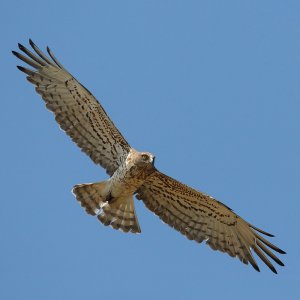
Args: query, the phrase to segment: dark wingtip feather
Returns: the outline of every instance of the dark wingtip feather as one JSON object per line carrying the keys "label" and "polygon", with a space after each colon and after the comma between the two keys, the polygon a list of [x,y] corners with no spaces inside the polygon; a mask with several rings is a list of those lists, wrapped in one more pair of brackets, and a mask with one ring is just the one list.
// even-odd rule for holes
{"label": "dark wingtip feather", "polygon": [[57,62],[54,56],[53,55],[51,50],[49,46],[46,47],[47,52],[53,60],[57,63]]}
{"label": "dark wingtip feather", "polygon": [[[250,258],[249,261],[253,268],[258,272],[260,272],[260,270],[257,264],[250,251],[249,252],[251,260]],[[246,264],[248,264],[248,261],[246,261]]]}
{"label": "dark wingtip feather", "polygon": [[25,68],[21,66],[18,65],[16,66],[20,71],[25,72]]}
{"label": "dark wingtip feather", "polygon": [[25,48],[22,44],[18,43],[18,48],[23,51]]}
{"label": "dark wingtip feather", "polygon": [[270,265],[269,267],[273,273],[277,274],[277,273],[276,269],[272,266],[272,268]]}
{"label": "dark wingtip feather", "polygon": [[277,274],[277,270],[275,268],[272,264],[266,264],[273,273]]}
{"label": "dark wingtip feather", "polygon": [[29,38],[29,43],[33,48],[35,45],[31,38]]}
{"label": "dark wingtip feather", "polygon": [[267,236],[272,237],[276,237],[274,235],[263,230],[254,226],[255,225],[249,224],[250,227],[259,232]]}
{"label": "dark wingtip feather", "polygon": [[281,254],[286,254],[286,252],[278,248],[277,251],[278,252]]}
{"label": "dark wingtip feather", "polygon": [[270,237],[275,237],[275,235],[265,232],[262,233]]}
{"label": "dark wingtip feather", "polygon": [[260,271],[259,267],[255,264],[253,264],[250,262],[253,268],[258,272],[260,272]]}
{"label": "dark wingtip feather", "polygon": [[270,268],[273,273],[277,274],[277,272],[275,268],[273,267],[274,268]]}
{"label": "dark wingtip feather", "polygon": [[19,58],[19,53],[13,50],[12,49],[12,54]]}
{"label": "dark wingtip feather", "polygon": [[46,47],[48,53],[57,66],[63,69],[65,68],[59,63],[59,62],[54,55],[49,47],[47,45],[47,49]]}
{"label": "dark wingtip feather", "polygon": [[269,250],[260,240],[256,240],[256,243],[259,248],[266,254],[271,258],[278,264],[282,266],[284,266],[284,265],[280,259],[274,255],[274,253]]}
{"label": "dark wingtip feather", "polygon": [[36,73],[35,72],[22,66],[17,66],[18,69],[26,74],[30,76],[32,76]]}
{"label": "dark wingtip feather", "polygon": [[277,261],[276,262],[281,266],[285,266],[283,262],[279,260]]}

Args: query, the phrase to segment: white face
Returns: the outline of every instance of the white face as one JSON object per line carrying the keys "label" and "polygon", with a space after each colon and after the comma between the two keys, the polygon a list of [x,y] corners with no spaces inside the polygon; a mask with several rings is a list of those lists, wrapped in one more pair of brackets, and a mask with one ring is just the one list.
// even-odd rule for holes
{"label": "white face", "polygon": [[154,164],[155,156],[150,153],[146,152],[143,152],[139,153],[139,163],[146,164]]}
{"label": "white face", "polygon": [[135,165],[143,168],[148,166],[153,168],[155,159],[154,155],[148,152],[138,152],[132,149],[131,150],[126,160],[126,165],[130,166],[131,165]]}

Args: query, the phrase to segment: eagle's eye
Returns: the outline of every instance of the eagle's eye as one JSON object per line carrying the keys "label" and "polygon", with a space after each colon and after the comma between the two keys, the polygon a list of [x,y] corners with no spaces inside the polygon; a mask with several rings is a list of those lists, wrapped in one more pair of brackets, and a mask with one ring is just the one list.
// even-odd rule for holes
{"label": "eagle's eye", "polygon": [[149,156],[146,154],[142,154],[141,156],[144,161],[145,161],[149,160]]}

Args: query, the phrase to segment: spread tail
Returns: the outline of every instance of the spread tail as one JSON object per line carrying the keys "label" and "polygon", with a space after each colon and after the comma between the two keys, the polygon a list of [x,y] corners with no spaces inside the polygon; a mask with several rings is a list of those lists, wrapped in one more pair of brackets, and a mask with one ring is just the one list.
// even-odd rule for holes
{"label": "spread tail", "polygon": [[129,196],[116,198],[111,199],[107,201],[104,196],[105,195],[106,181],[97,183],[89,184],[80,184],[75,186],[72,191],[78,201],[80,202],[81,206],[85,208],[86,212],[97,217],[101,223],[102,223],[106,226],[111,225],[115,229],[119,229],[125,232],[139,233],[141,232],[139,224],[136,216],[133,199],[133,196]]}

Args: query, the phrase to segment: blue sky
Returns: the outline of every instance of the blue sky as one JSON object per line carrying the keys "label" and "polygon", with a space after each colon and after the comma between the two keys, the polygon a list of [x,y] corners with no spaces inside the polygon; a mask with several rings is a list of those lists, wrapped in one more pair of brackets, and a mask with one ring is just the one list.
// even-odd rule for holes
{"label": "blue sky", "polygon": [[[2,146],[0,179],[2,189],[0,219],[1,236],[0,259],[0,299],[8,299],[182,299],[218,298],[245,299],[293,299],[300,294],[299,235],[300,184],[299,179],[300,127],[299,123],[300,107],[300,1],[50,1],[29,1],[2,1],[0,14],[2,103],[0,114]],[[15,67],[17,60],[10,52],[20,42],[26,45],[31,37],[41,49],[48,45],[67,69],[92,91],[128,140],[136,149],[150,151],[156,155],[156,165],[160,170],[181,181],[214,196],[250,222],[276,235],[271,241],[288,252],[282,259],[287,266],[277,268],[279,274],[275,275],[260,263],[261,274],[224,254],[212,251],[207,245],[191,242],[164,224],[140,202],[135,202],[142,231],[141,235],[124,234],[105,227],[84,212],[70,192],[74,184],[104,180],[107,176],[102,169],[94,165],[59,128],[32,87]]]}

